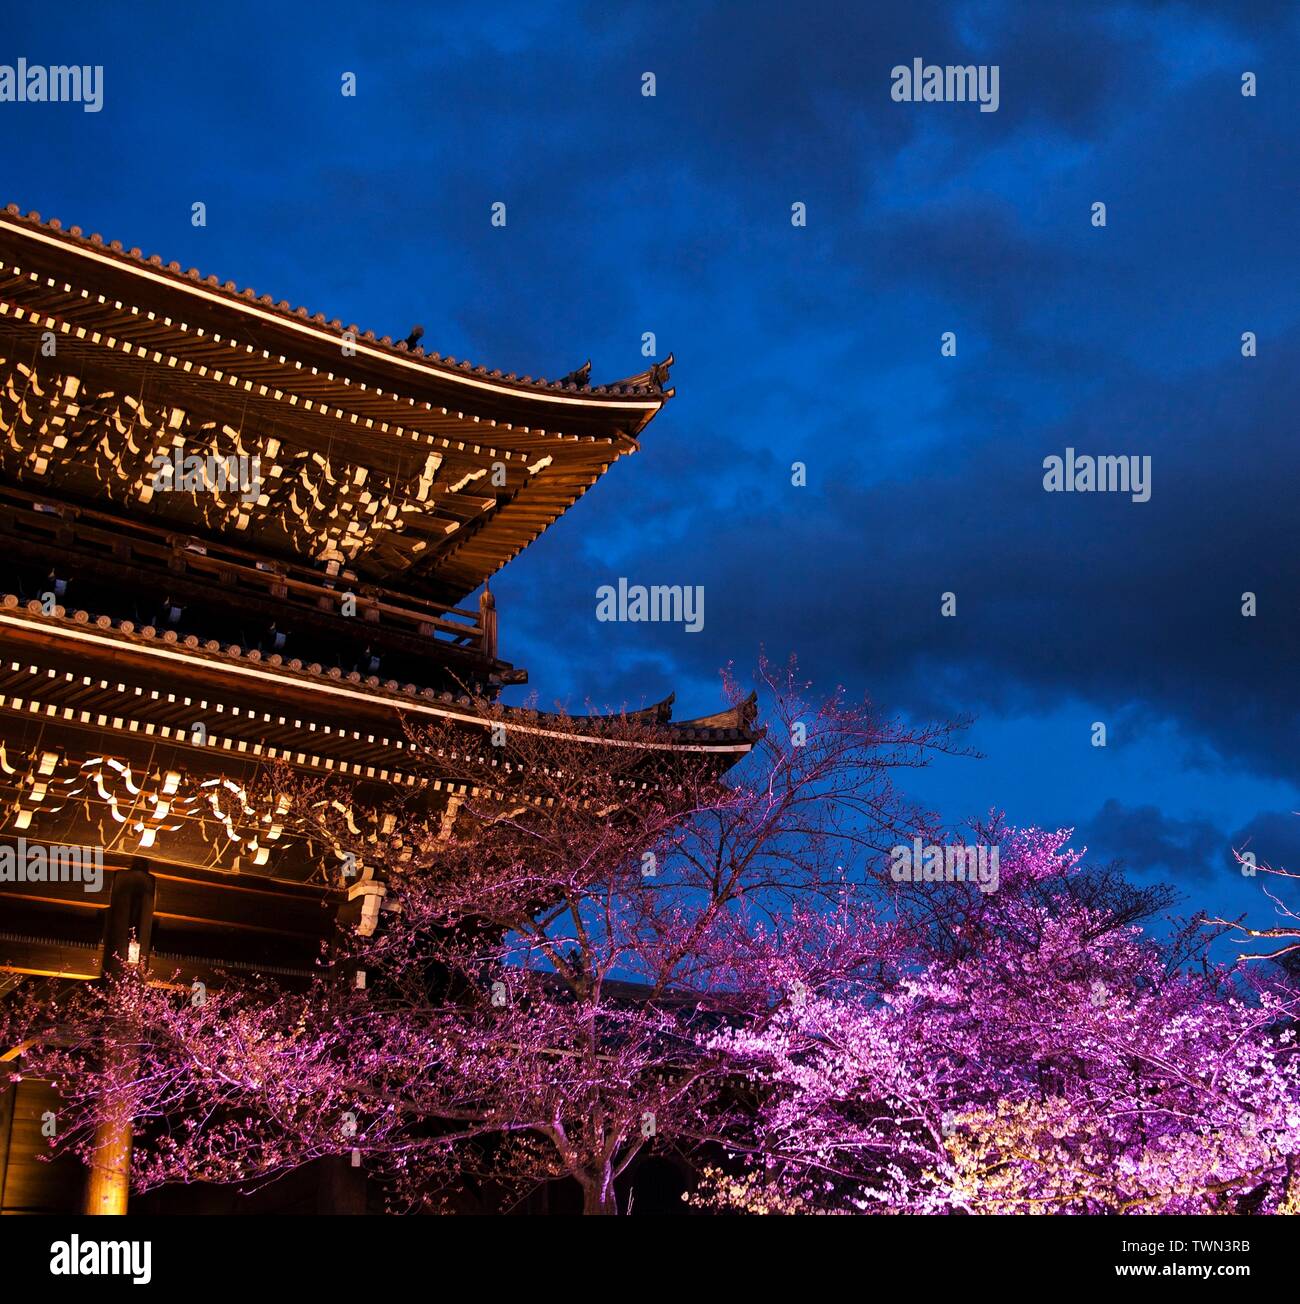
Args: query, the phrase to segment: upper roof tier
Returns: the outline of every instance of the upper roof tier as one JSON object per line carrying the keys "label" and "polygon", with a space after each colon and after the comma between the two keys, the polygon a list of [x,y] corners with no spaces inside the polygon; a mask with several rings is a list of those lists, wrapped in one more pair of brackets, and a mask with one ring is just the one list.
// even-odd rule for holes
{"label": "upper roof tier", "polygon": [[[586,364],[557,382],[516,377],[422,351],[211,277],[27,214],[11,205],[0,217],[0,379],[21,416],[3,413],[8,436],[0,460],[3,478],[89,504],[113,503],[125,516],[140,509],[195,537],[233,535],[268,553],[345,566],[368,580],[453,603],[474,590],[555,521],[619,457],[637,449],[636,438],[674,392],[665,386],[671,358],[617,384],[592,387]],[[157,453],[180,446],[188,454],[258,457],[264,489],[254,502],[220,501],[220,495],[148,491]]]}

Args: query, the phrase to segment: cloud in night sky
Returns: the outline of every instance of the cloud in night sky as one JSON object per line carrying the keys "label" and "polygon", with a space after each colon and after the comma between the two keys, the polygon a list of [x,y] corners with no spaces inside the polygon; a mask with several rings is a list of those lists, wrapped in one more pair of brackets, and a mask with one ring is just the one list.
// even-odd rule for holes
{"label": "cloud in night sky", "polygon": [[1231,846],[1220,830],[1206,820],[1183,820],[1167,817],[1155,806],[1128,807],[1116,799],[1110,799],[1093,820],[1088,829],[1089,853],[1108,859],[1121,859],[1128,870],[1155,874],[1163,879],[1184,881],[1190,877],[1207,878],[1212,872],[1233,866]]}

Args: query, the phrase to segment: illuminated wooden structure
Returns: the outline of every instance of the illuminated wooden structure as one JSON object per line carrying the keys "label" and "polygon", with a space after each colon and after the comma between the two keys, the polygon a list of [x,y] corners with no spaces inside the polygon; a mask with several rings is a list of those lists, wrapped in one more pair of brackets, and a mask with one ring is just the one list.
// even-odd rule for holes
{"label": "illuminated wooden structure", "polygon": [[[256,775],[274,762],[351,781],[364,820],[367,794],[398,786],[441,794],[441,781],[414,762],[404,721],[459,720],[469,735],[484,733],[465,690],[491,695],[526,676],[499,656],[495,604],[485,584],[626,454],[668,399],[666,362],[612,386],[591,387],[585,367],[558,382],[504,375],[391,341],[80,232],[10,209],[0,216],[0,545],[9,561],[0,598],[0,838],[102,849],[106,883],[92,895],[80,883],[0,884],[0,991],[19,974],[97,980],[128,937],[143,945],[157,971],[208,981],[216,968],[304,978],[336,916],[373,929],[385,886],[364,874],[348,884],[328,856],[294,836],[285,810],[252,801]],[[748,708],[667,727],[681,744],[729,763],[753,745]],[[21,1190],[13,1091],[0,1095],[0,1210],[42,1206]],[[211,488],[158,479],[159,464],[204,463]],[[602,746],[599,720],[550,725]],[[212,473],[233,466],[258,469],[243,485]],[[477,607],[457,606],[480,589]]]}

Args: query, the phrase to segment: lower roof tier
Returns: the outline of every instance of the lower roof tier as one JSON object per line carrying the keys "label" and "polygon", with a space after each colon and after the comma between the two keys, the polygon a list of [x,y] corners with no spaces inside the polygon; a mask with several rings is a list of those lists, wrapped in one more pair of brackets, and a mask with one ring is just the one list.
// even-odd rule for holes
{"label": "lower roof tier", "polygon": [[[595,750],[627,747],[651,760],[660,751],[693,756],[721,770],[745,756],[756,742],[753,699],[701,721],[671,722],[671,700],[632,715],[573,717],[496,704],[328,667],[226,647],[193,645],[174,634],[19,600],[11,594],[0,600],[0,834],[92,845],[119,855],[148,854],[182,865],[329,883],[337,875],[337,861],[296,831],[295,814],[266,777],[278,769],[355,795],[358,826],[371,819],[378,837],[395,793],[430,816],[467,788],[446,782],[419,731],[451,725],[465,754],[474,756],[485,786],[527,790],[527,770],[508,740],[522,736]],[[492,746],[492,731],[503,726],[507,746]]]}

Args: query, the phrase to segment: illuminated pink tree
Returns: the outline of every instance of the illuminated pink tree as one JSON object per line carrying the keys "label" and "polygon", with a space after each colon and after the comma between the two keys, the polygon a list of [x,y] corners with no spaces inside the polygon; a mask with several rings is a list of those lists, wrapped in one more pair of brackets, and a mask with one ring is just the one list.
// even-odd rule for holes
{"label": "illuminated pink tree", "polygon": [[[1183,937],[1159,946],[1125,919],[1140,904],[1106,877],[1083,871],[1059,834],[1001,831],[1002,877],[998,892],[974,900],[965,885],[933,885],[933,892],[963,895],[961,907],[927,905],[906,912],[927,922],[915,969],[887,991],[825,990],[784,1008],[766,1026],[738,1028],[716,1040],[763,1085],[763,1102],[744,1166],[729,1172],[714,1168],[700,1200],[716,1207],[770,1210],[965,1212],[1294,1212],[1300,1195],[1300,1064],[1296,1044],[1297,991],[1285,984],[1254,979],[1242,986],[1205,964],[1184,965]],[[945,916],[959,921],[943,946],[932,921]]]}

